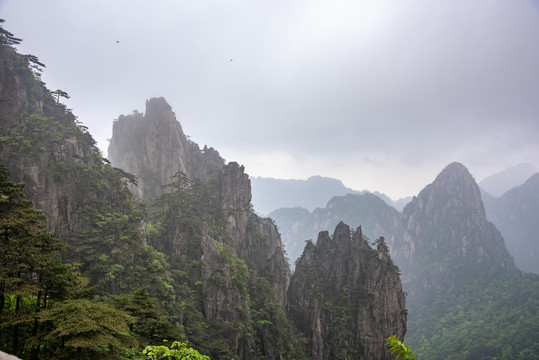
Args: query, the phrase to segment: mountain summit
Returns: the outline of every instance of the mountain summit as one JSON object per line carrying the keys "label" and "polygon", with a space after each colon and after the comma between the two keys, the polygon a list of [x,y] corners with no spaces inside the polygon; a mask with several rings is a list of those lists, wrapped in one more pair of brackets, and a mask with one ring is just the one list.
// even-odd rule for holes
{"label": "mountain summit", "polygon": [[[391,244],[393,255],[408,280],[418,277],[428,277],[432,280],[434,274],[445,279],[449,286],[456,284],[461,276],[467,277],[470,272],[492,272],[502,268],[507,269],[515,269],[513,260],[507,251],[501,234],[487,219],[479,187],[467,169],[461,163],[451,163],[439,174],[433,183],[427,186],[403,210],[400,229],[392,239]],[[433,269],[427,269],[433,265],[433,259],[438,259]],[[423,286],[429,286],[430,281],[422,282]]]}
{"label": "mountain summit", "polygon": [[129,115],[120,115],[113,125],[113,133],[108,150],[109,159],[113,165],[137,176],[139,185],[130,188],[138,198],[152,200],[162,195],[164,190],[163,185],[170,183],[173,176],[179,172],[191,179],[198,179],[204,182],[208,180],[215,171],[220,169],[226,164],[214,148],[205,147],[201,150],[197,144],[188,139],[170,106],[163,97],[147,100],[145,115],[136,111]]}

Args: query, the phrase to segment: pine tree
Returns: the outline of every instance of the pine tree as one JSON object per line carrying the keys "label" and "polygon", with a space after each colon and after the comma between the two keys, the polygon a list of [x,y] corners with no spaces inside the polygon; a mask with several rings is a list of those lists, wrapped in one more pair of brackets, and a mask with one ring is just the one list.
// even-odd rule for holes
{"label": "pine tree", "polygon": [[[27,198],[23,192],[23,184],[14,182],[10,180],[6,169],[0,165],[0,325],[12,330],[10,351],[14,354],[18,354],[20,350],[21,337],[37,336],[39,329],[39,323],[36,318],[40,310],[48,305],[51,294],[65,293],[71,276],[68,272],[72,269],[62,263],[61,252],[66,249],[64,242],[53,234],[46,231],[45,218],[44,212],[34,208],[33,202]],[[7,347],[6,343],[1,347]],[[37,358],[36,354],[31,358]]]}

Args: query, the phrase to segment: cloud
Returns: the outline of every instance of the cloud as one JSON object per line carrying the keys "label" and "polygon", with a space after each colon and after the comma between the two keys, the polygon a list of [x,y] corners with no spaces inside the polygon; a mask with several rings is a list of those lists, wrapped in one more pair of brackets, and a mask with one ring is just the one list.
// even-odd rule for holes
{"label": "cloud", "polygon": [[35,54],[47,65],[43,78],[51,87],[64,89],[72,96],[68,103],[106,151],[112,120],[135,109],[142,111],[146,98],[163,95],[173,107],[185,131],[196,142],[216,147],[227,159],[245,164],[248,173],[257,176],[306,178],[315,174],[337,177],[353,188],[385,191],[394,196],[410,195],[428,182],[450,161],[463,161],[478,178],[521,162],[539,163],[539,106],[536,99],[539,93],[539,7],[537,1],[517,0],[438,1],[412,0],[405,3],[389,1],[312,0],[284,1],[104,1],[22,0],[5,0],[0,6],[7,29],[23,39],[22,51]]}

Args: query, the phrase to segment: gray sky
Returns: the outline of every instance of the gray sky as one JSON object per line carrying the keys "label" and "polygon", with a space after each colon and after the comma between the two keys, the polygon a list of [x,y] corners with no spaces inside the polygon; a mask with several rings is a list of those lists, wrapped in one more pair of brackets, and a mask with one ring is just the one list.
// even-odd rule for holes
{"label": "gray sky", "polygon": [[136,110],[143,112],[146,98],[164,96],[173,108],[186,134],[201,146],[214,146],[227,161],[239,161],[251,176],[304,179],[317,174],[341,179],[346,186],[361,190],[381,191],[394,198],[415,195],[451,161],[460,161],[480,180],[495,172],[525,161],[539,167],[539,0],[417,0],[399,1],[377,0],[189,0],[0,0],[0,18],[6,19],[5,28],[24,40],[18,47],[21,52],[36,55],[47,66],[42,77],[49,88],[66,90],[72,98],[64,101],[90,130],[105,155],[113,119]]}

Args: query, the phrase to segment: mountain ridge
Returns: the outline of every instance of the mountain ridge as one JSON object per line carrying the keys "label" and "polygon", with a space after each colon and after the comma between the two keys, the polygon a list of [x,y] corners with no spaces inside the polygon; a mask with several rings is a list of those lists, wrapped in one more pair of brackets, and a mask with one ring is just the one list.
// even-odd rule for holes
{"label": "mountain ridge", "polygon": [[539,212],[539,173],[536,173],[527,180],[522,185],[514,187],[506,192],[499,198],[492,197],[485,201],[485,205],[488,219],[493,222],[503,235],[509,251],[514,256],[516,265],[523,271],[539,274],[539,224],[537,221],[537,215]]}
{"label": "mountain ridge", "polygon": [[[364,190],[360,191],[345,187],[341,180],[334,178],[315,175],[305,180],[291,179],[282,179],[258,177],[252,177],[253,197],[253,204],[256,211],[263,215],[267,215],[276,210],[282,208],[287,208],[302,207],[312,212],[316,209],[325,207],[332,197],[337,196],[342,196],[348,194],[362,194],[370,191]],[[372,193],[400,211],[411,198],[402,198],[395,201],[384,194],[377,191]]]}
{"label": "mountain ridge", "polygon": [[502,170],[487,177],[479,182],[479,186],[491,195],[495,197],[500,197],[506,192],[513,188],[521,185],[531,176],[539,171],[534,165],[527,163],[522,163],[512,167]]}

